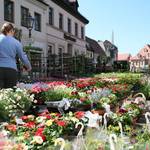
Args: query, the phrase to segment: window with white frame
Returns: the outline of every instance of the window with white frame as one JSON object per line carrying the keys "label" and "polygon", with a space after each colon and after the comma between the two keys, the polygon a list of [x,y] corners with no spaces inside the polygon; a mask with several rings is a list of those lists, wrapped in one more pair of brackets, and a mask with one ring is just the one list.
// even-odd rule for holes
{"label": "window with white frame", "polygon": [[78,36],[78,25],[79,24],[75,23],[75,36],[79,37]]}
{"label": "window with white frame", "polygon": [[84,39],[84,28],[85,27],[81,26],[81,39]]}
{"label": "window with white frame", "polygon": [[14,22],[14,2],[13,2],[9,0],[4,0],[4,20],[11,22]]}
{"label": "window with white frame", "polygon": [[72,31],[71,26],[71,20],[72,19],[68,18],[68,33],[71,33],[71,29]]}
{"label": "window with white frame", "polygon": [[53,50],[53,45],[48,45],[48,53],[47,51],[49,57],[51,55],[54,53]]}
{"label": "window with white frame", "polygon": [[29,13],[29,9],[25,7],[21,6],[21,25],[25,27],[28,27],[28,21]]}
{"label": "window with white frame", "polygon": [[63,30],[63,14],[59,13],[59,29]]}
{"label": "window with white frame", "polygon": [[35,12],[34,14],[35,18],[35,30],[37,31],[41,31],[41,14]]}
{"label": "window with white frame", "polygon": [[49,7],[49,23],[50,25],[54,25],[54,11],[52,7]]}
{"label": "window with white frame", "polygon": [[63,46],[59,46],[58,49],[58,55],[62,56],[64,52],[64,47]]}

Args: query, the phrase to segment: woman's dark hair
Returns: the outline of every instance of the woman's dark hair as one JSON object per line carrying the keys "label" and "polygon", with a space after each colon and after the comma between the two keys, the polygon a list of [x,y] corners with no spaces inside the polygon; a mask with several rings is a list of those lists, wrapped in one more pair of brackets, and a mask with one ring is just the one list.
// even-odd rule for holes
{"label": "woman's dark hair", "polygon": [[4,23],[1,29],[1,31],[4,35],[8,35],[6,34],[8,33],[12,30],[14,30],[14,26],[10,23]]}

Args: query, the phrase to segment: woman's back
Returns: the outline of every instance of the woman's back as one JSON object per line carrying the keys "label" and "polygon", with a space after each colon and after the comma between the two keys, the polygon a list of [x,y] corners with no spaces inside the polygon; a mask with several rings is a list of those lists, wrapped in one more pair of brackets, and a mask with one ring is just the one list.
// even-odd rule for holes
{"label": "woman's back", "polygon": [[0,36],[0,67],[7,67],[12,68],[16,70],[17,70],[16,64],[16,60],[15,57],[16,59],[17,50],[17,46],[19,43],[18,41],[11,36],[6,36],[2,34]]}

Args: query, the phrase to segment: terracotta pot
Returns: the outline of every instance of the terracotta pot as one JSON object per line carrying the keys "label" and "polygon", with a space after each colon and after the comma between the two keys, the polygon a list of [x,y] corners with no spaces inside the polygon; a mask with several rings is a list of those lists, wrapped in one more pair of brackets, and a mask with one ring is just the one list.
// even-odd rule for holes
{"label": "terracotta pot", "polygon": [[132,120],[132,124],[135,125],[136,125],[138,118],[133,118]]}
{"label": "terracotta pot", "polygon": [[100,115],[104,115],[105,113],[105,109],[95,109],[97,110],[92,110],[92,113],[98,113]]}

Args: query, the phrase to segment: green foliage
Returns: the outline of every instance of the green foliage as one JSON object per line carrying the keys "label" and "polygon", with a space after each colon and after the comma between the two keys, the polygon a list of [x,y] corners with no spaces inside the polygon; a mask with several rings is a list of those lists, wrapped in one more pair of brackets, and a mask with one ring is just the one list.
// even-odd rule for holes
{"label": "green foliage", "polygon": [[47,92],[44,92],[44,97],[43,97],[45,101],[58,101],[63,99],[64,95],[64,93],[59,91],[48,90]]}
{"label": "green foliage", "polygon": [[19,89],[12,90],[14,89],[4,89],[0,90],[0,118],[1,120],[5,120],[9,118],[9,117],[13,117],[17,115],[25,113],[30,107],[33,101],[34,96],[29,94],[27,91],[28,90],[24,90],[17,88]]}
{"label": "green foliage", "polygon": [[150,98],[150,84],[148,82],[144,82],[141,86],[140,90],[139,91],[139,92],[144,94],[147,100],[148,99]]}
{"label": "green foliage", "polygon": [[136,139],[137,139],[139,143],[141,143],[150,142],[150,133],[147,129],[145,130],[143,131],[145,132],[139,131],[138,131]]}
{"label": "green foliage", "polygon": [[65,86],[55,86],[54,88],[50,89],[49,90],[42,93],[41,98],[42,99],[45,101],[59,101],[63,99],[64,98],[74,98],[75,95],[70,94],[72,93],[72,88],[69,88]]}

